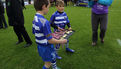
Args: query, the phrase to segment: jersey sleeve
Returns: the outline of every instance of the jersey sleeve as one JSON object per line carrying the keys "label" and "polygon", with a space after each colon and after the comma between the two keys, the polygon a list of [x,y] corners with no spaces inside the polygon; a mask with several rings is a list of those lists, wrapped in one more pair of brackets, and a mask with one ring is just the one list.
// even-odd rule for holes
{"label": "jersey sleeve", "polygon": [[67,14],[66,13],[67,19],[66,17],[67,23],[71,23],[70,22],[68,18]]}
{"label": "jersey sleeve", "polygon": [[55,14],[53,14],[50,19],[50,24],[54,23],[55,16],[53,15]]}
{"label": "jersey sleeve", "polygon": [[49,21],[45,21],[47,22],[43,25],[43,30],[45,37],[46,35],[47,40],[48,40],[52,39],[51,32],[52,34]]}
{"label": "jersey sleeve", "polygon": [[54,24],[55,16],[54,14],[53,14],[50,19],[50,23],[51,27],[58,29],[58,27]]}

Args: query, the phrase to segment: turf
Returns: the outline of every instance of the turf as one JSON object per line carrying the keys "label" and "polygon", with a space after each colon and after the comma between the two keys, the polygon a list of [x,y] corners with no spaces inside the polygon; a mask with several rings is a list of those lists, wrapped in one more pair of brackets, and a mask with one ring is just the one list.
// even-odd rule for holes
{"label": "turf", "polygon": [[[59,54],[62,58],[62,60],[57,60],[57,65],[62,69],[121,69],[121,46],[118,44],[117,39],[121,39],[121,4],[121,0],[114,0],[114,1],[110,8],[109,6],[108,24],[108,28],[106,33],[105,42],[106,43],[102,44],[100,43],[100,39],[98,39],[98,44],[96,47],[92,47],[91,44],[92,33],[91,28],[91,8],[79,7],[75,7],[71,6],[65,7],[65,11],[67,14],[69,18],[71,23],[72,29],[76,31],[69,39],[70,43],[69,47],[75,50],[75,53],[71,54],[72,53],[66,53],[64,48],[61,47],[59,51]],[[32,22],[35,12],[33,5],[26,6],[26,8],[28,9],[24,10],[25,24],[26,29],[33,42],[32,46],[27,48],[25,48],[23,47],[25,43],[26,42],[24,42],[19,45],[15,45],[16,41],[17,43],[17,38],[14,32],[13,33],[13,28],[9,26],[7,29],[0,29],[0,69],[41,69],[43,65],[44,64],[42,60],[39,56],[38,54],[34,36],[32,33]],[[50,7],[48,15],[45,16],[46,19],[47,17],[48,21],[50,17],[56,10],[56,8],[54,7]],[[6,18],[7,20],[7,17],[5,13]]]}

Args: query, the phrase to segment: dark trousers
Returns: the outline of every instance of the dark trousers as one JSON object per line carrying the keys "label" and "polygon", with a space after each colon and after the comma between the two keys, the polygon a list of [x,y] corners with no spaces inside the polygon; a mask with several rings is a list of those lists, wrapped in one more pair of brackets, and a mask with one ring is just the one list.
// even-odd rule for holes
{"label": "dark trousers", "polygon": [[[19,41],[23,41],[23,38],[25,39],[26,43],[30,43],[31,45],[32,42],[27,32],[25,29],[24,25],[13,26],[14,32],[16,33],[17,36]],[[22,38],[22,37],[24,37]]]}
{"label": "dark trousers", "polygon": [[98,38],[98,27],[100,24],[100,36],[101,40],[104,39],[106,30],[107,28],[108,18],[108,14],[98,14],[92,13],[91,17],[92,29],[92,40],[93,42],[97,42]]}
{"label": "dark trousers", "polygon": [[0,28],[3,28],[3,22],[6,29],[7,28],[7,24],[3,13],[1,16],[0,14]]}

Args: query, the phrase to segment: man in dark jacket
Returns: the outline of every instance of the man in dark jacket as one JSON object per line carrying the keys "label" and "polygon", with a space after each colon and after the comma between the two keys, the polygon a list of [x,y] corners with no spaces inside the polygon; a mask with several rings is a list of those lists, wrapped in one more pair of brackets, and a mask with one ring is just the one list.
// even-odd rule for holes
{"label": "man in dark jacket", "polygon": [[0,29],[4,28],[3,27],[3,22],[5,27],[6,28],[7,28],[7,24],[4,16],[4,7],[2,1],[0,0]]}
{"label": "man in dark jacket", "polygon": [[23,8],[25,8],[24,5],[24,1],[22,0],[6,0],[6,9],[8,17],[9,25],[12,26],[13,26],[14,31],[16,34],[18,38],[18,42],[15,44],[21,44],[19,43],[23,42],[23,38],[22,38],[23,36],[27,44],[24,46],[26,47],[30,46],[32,43],[32,42],[28,34],[25,29],[24,24]]}

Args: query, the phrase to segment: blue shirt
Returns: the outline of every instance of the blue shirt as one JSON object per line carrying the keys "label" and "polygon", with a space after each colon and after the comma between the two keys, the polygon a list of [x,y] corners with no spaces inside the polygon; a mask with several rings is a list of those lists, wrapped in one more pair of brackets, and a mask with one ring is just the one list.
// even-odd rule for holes
{"label": "blue shirt", "polygon": [[50,35],[51,33],[50,25],[49,21],[44,18],[44,16],[40,15],[42,14],[36,13],[33,21],[33,25],[32,30],[33,34],[35,34],[35,39],[37,44],[40,45],[44,45],[45,46],[50,45],[48,42],[48,40],[52,39],[52,36]]}
{"label": "blue shirt", "polygon": [[[51,17],[50,19],[50,23],[53,23],[57,26],[61,28],[65,29],[66,24],[69,23],[70,23],[66,13],[65,12],[61,13],[60,14],[57,10]],[[56,29],[55,28],[55,30],[56,30]]]}

